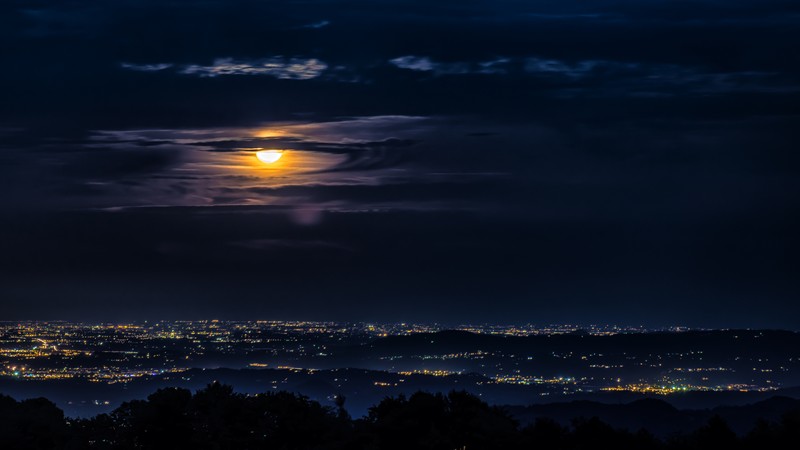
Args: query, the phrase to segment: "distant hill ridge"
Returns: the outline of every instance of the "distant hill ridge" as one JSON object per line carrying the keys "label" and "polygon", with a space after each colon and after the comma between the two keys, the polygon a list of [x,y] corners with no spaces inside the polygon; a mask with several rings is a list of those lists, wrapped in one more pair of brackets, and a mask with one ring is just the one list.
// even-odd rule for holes
{"label": "distant hill ridge", "polygon": [[739,434],[746,433],[752,429],[757,420],[779,421],[783,415],[795,411],[800,411],[800,400],[781,396],[777,396],[751,404],[736,406],[725,406],[708,409],[678,409],[666,401],[657,399],[641,399],[628,403],[610,404],[593,401],[574,401],[522,406],[508,406],[504,407],[509,413],[523,424],[533,423],[537,418],[550,418],[563,425],[568,425],[577,417],[589,418],[596,417],[614,427],[631,430],[646,429],[657,436],[664,437],[688,432],[698,428],[715,416],[723,418],[733,430]]}
{"label": "distant hill ridge", "polygon": [[766,353],[784,354],[788,351],[796,352],[800,357],[800,333],[781,330],[703,330],[676,332],[623,333],[612,335],[563,334],[520,336],[481,334],[460,330],[447,330],[439,332],[392,336],[377,338],[365,347],[378,350],[398,350],[403,351],[427,349],[435,346],[437,351],[494,350],[512,351],[527,350],[544,350],[555,351],[572,350],[586,352],[616,351],[622,349],[643,352],[683,351],[701,346],[716,350],[747,352],[755,348]]}

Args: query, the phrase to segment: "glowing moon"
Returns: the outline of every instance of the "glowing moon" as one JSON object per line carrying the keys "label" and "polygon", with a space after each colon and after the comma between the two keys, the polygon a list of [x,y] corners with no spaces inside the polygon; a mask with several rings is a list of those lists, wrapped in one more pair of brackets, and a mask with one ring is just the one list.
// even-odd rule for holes
{"label": "glowing moon", "polygon": [[262,163],[270,164],[280,160],[283,154],[281,150],[262,150],[257,152],[256,151],[256,156]]}

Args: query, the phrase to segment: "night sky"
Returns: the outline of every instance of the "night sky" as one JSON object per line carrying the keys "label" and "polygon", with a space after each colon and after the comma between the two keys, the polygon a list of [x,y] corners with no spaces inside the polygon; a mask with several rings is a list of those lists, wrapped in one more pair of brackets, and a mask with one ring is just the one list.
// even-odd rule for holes
{"label": "night sky", "polygon": [[[795,0],[517,0],[353,1],[5,0],[0,8],[0,319],[134,320],[220,318],[535,323],[579,323],[800,328],[800,241],[800,3]],[[257,150],[280,150],[281,158],[272,164],[257,160]]]}

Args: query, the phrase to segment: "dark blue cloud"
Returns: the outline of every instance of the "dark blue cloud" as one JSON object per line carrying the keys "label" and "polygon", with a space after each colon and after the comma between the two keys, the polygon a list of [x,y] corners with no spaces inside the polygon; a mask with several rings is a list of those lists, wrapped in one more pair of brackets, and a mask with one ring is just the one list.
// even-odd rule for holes
{"label": "dark blue cloud", "polygon": [[[657,304],[717,313],[717,323],[790,325],[797,312],[796,261],[787,256],[800,250],[797,238],[800,159],[797,155],[800,60],[793,57],[800,39],[800,4],[784,0],[415,1],[160,1],[13,1],[0,6],[0,83],[5,89],[0,108],[0,247],[9,315],[31,316],[30,306],[55,296],[36,276],[63,288],[80,314],[83,296],[97,300],[142,277],[152,288],[196,296],[199,303],[214,305],[213,293],[239,292],[241,311],[271,313],[286,308],[260,304],[255,274],[269,273],[270,287],[300,305],[342,304],[343,315],[356,314],[367,301],[374,316],[390,317],[399,307],[424,313],[427,306],[465,318],[485,316],[487,298],[496,306],[498,319],[567,314],[554,305],[572,304],[588,321],[675,321],[687,315],[663,315]],[[243,161],[257,149],[274,147],[319,160],[290,179],[230,171],[222,161]],[[184,288],[195,273],[204,275],[203,288]],[[253,130],[283,128],[292,133],[261,136]],[[764,313],[747,312],[757,303]]]}

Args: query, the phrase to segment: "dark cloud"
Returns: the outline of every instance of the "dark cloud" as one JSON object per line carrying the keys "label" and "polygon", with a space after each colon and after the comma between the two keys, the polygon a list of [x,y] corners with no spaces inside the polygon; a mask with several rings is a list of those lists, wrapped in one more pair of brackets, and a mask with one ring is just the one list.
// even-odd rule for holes
{"label": "dark cloud", "polygon": [[[369,208],[398,206],[407,209],[414,209],[418,207],[446,207],[450,202],[458,201],[458,208],[470,209],[482,206],[481,201],[490,201],[503,193],[510,194],[513,187],[500,180],[489,178],[480,182],[473,179],[460,182],[454,181],[424,182],[415,179],[405,180],[395,180],[389,183],[377,185],[350,185],[346,184],[330,185],[290,185],[272,188],[268,187],[243,188],[248,191],[269,196],[288,198],[297,198],[316,203],[324,203],[342,201],[348,205]],[[228,188],[222,192],[235,193],[239,192],[238,188]]]}
{"label": "dark cloud", "polygon": [[[316,225],[298,226],[287,208],[239,207],[235,208],[138,209],[116,212],[87,212],[7,221],[7,229],[26,231],[4,253],[6,302],[22,309],[21,299],[37,299],[39,307],[69,302],[80,304],[104,298],[124,299],[113,310],[73,311],[74,317],[180,317],[187,314],[211,314],[216,317],[291,316],[301,313],[287,306],[301,301],[307,316],[348,320],[386,317],[387,311],[445,321],[475,320],[475,311],[481,311],[482,320],[511,320],[506,311],[528,311],[524,320],[563,320],[565,302],[574,321],[592,321],[604,317],[648,323],[672,322],[722,326],[747,323],[793,327],[793,317],[776,318],[767,312],[791,303],[793,275],[786,263],[775,259],[772,250],[753,241],[752,233],[789,237],[797,224],[776,216],[707,222],[699,227],[684,223],[651,221],[643,225],[554,220],[508,221],[469,213],[413,212],[380,212],[325,213]],[[51,273],[47,290],[24,270],[25,266],[40,271],[44,262]],[[754,295],[760,295],[758,316],[745,316]],[[654,307],[659,311],[659,318],[650,317]],[[495,307],[487,307],[487,297]]]}
{"label": "dark cloud", "polygon": [[178,159],[177,152],[166,150],[144,150],[140,149],[130,150],[99,150],[78,155],[68,161],[67,165],[60,170],[61,174],[81,177],[109,179],[161,171],[177,163]]}
{"label": "dark cloud", "polygon": [[[219,297],[239,296],[225,305],[251,317],[250,313],[300,315],[317,307],[322,319],[340,305],[342,317],[396,318],[398,309],[420,318],[554,319],[623,322],[681,321],[796,326],[796,264],[800,159],[797,155],[800,60],[792,57],[800,40],[800,4],[786,0],[436,1],[357,1],[259,2],[246,0],[12,1],[0,7],[3,100],[0,104],[0,261],[7,279],[0,293],[9,316],[32,316],[32,305],[72,302],[77,317],[132,286],[130,298],[167,298],[150,309],[178,317],[195,301],[202,311],[219,311]],[[281,148],[291,173],[256,164],[252,153],[261,148]],[[109,306],[97,316],[137,313]],[[264,281],[276,297],[263,300]]]}
{"label": "dark cloud", "polygon": [[[792,2],[692,2],[691,6],[680,2],[563,2],[558,6],[543,2],[444,2],[434,8],[407,1],[378,7],[367,2],[317,2],[298,4],[287,2],[206,2],[190,5],[185,2],[116,2],[104,5],[79,1],[66,3],[8,4],[7,32],[16,44],[5,48],[4,60],[14,62],[1,76],[6,85],[20,85],[21,93],[6,100],[2,118],[23,125],[50,126],[66,122],[78,127],[115,129],[127,127],[240,125],[244,122],[294,118],[293,114],[312,111],[322,118],[339,115],[418,114],[464,112],[540,116],[542,108],[524,107],[560,92],[562,98],[576,94],[616,96],[642,91],[652,96],[674,93],[688,77],[696,97],[722,91],[764,89],[777,84],[783,93],[797,85],[798,63],[782,56],[792,52],[798,9]],[[239,73],[266,61],[274,65],[271,76],[246,79],[223,77],[189,80],[179,72],[194,66],[198,75],[233,65]],[[441,72],[473,74],[455,83],[451,80],[429,80],[419,85],[425,71],[400,70],[389,62],[402,57],[429,62]],[[327,75],[300,81],[274,79],[284,73],[292,58],[299,61],[324,60]],[[697,99],[693,101],[724,109],[724,99]],[[490,78],[503,73],[515,79],[499,82]],[[303,26],[324,21],[330,24],[318,29]],[[584,107],[580,102],[561,105],[568,109]],[[657,104],[659,109],[672,110],[675,105]],[[622,80],[615,76],[620,70],[628,72]],[[328,86],[351,80],[350,86]],[[316,99],[325,96],[324,108]]]}

